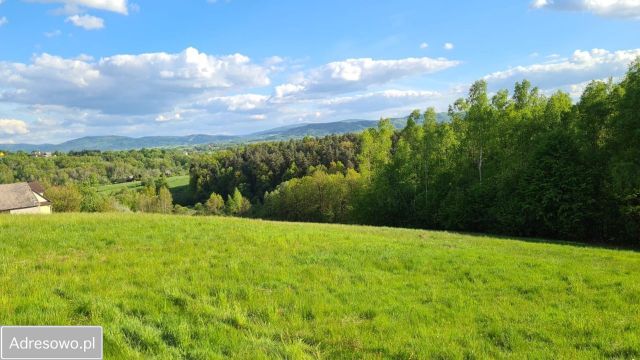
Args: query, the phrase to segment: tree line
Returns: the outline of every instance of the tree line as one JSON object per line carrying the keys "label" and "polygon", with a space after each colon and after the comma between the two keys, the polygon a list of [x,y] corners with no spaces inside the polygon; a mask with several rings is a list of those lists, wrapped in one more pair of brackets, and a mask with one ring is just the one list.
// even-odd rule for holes
{"label": "tree line", "polygon": [[327,169],[344,172],[348,169],[356,169],[360,143],[358,134],[347,134],[317,138],[307,137],[302,139],[279,142],[261,143],[235,147],[210,153],[198,154],[193,158],[190,168],[191,187],[199,201],[206,201],[213,192],[225,198],[232,194],[237,189],[254,203],[258,204],[262,202],[266,193],[272,190],[285,181],[311,174],[318,169]]}
{"label": "tree line", "polygon": [[[0,159],[0,182],[40,180],[53,185],[47,194],[55,198],[60,211],[126,211],[249,216],[283,220],[366,224],[491,233],[584,241],[640,243],[640,61],[635,61],[621,81],[593,81],[587,85],[576,103],[565,91],[546,95],[527,81],[517,82],[512,91],[502,90],[490,94],[485,81],[477,81],[470,88],[467,96],[456,101],[448,108],[449,121],[438,121],[435,110],[415,111],[408,116],[405,128],[399,130],[388,120],[381,120],[378,127],[361,133],[238,146],[213,152],[186,154],[178,150],[154,150],[63,155],[50,159],[31,158],[24,154],[11,154]],[[192,208],[173,205],[170,193],[162,180],[164,174],[184,172],[189,168],[190,188],[197,202]],[[142,191],[123,190],[111,196],[99,195],[90,184],[117,182],[131,174],[145,178]]]}
{"label": "tree line", "polygon": [[187,173],[189,168],[190,156],[185,150],[173,149],[144,149],[125,151],[88,151],[64,153],[60,152],[53,153],[51,157],[36,157],[24,152],[6,153],[0,157],[0,184],[27,181],[39,181],[46,185],[58,186],[65,185],[86,185],[91,186],[125,182],[129,181],[154,179],[164,176],[173,176]]}
{"label": "tree line", "polygon": [[554,238],[583,241],[640,243],[640,61],[635,61],[621,82],[593,81],[587,85],[579,100],[574,104],[569,94],[559,91],[547,97],[527,81],[516,83],[512,93],[502,89],[491,96],[484,81],[473,83],[467,96],[456,101],[449,109],[450,122],[438,123],[433,108],[424,112],[414,111],[408,118],[405,128],[398,132],[388,120],[381,121],[378,128],[365,131],[360,138],[360,149],[357,161],[359,174],[342,175],[316,174],[285,182],[266,195],[260,216],[273,219],[353,223],[452,230]]}

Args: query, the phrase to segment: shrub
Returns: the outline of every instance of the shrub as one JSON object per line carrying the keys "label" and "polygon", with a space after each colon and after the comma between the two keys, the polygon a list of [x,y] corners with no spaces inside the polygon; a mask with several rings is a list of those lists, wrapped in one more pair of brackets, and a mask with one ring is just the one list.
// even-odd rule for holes
{"label": "shrub", "polygon": [[224,200],[221,195],[218,194],[214,192],[207,201],[205,205],[208,212],[209,213],[215,215],[220,215],[224,213],[225,204]]}
{"label": "shrub", "polygon": [[75,186],[54,186],[47,189],[44,196],[52,202],[52,210],[55,212],[79,212],[81,209],[81,204],[83,200],[82,194],[80,192]]}

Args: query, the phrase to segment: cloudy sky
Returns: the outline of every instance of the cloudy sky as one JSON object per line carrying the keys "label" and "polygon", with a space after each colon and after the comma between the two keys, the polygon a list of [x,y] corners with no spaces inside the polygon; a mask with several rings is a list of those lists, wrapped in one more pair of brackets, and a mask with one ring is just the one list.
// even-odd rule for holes
{"label": "cloudy sky", "polygon": [[370,119],[407,114],[411,109],[434,106],[443,112],[454,99],[463,96],[473,80],[487,79],[491,90],[510,87],[525,77],[547,92],[560,88],[576,96],[588,80],[622,76],[630,62],[640,55],[640,0],[521,0],[458,1],[284,0],[164,0],[0,0],[0,143],[54,143],[89,135],[131,135],[243,134],[294,123],[323,122],[357,118]]}

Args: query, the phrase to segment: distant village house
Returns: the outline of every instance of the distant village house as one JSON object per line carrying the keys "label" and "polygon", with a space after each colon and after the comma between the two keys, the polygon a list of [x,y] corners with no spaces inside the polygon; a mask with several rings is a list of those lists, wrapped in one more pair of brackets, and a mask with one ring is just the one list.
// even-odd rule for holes
{"label": "distant village house", "polygon": [[32,157],[49,158],[54,156],[55,155],[51,152],[45,152],[37,151],[33,151],[31,154]]}
{"label": "distant village house", "polygon": [[51,214],[51,202],[44,197],[44,188],[39,182],[25,183],[6,184],[0,185],[0,213],[21,214]]}

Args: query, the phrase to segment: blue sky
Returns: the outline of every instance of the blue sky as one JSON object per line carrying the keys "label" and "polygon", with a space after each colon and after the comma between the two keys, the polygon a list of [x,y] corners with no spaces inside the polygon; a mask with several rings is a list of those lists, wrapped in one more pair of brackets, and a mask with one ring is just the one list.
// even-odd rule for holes
{"label": "blue sky", "polygon": [[112,134],[133,136],[208,133],[240,134],[288,124],[403,115],[415,108],[433,106],[442,111],[456,98],[463,96],[472,81],[485,78],[493,90],[512,87],[514,82],[527,78],[546,92],[560,89],[577,96],[588,80],[621,76],[630,62],[640,54],[640,0],[428,1],[319,1],[191,0],[187,1],[69,0],[0,0],[0,143],[21,142],[58,142],[82,136]]}

